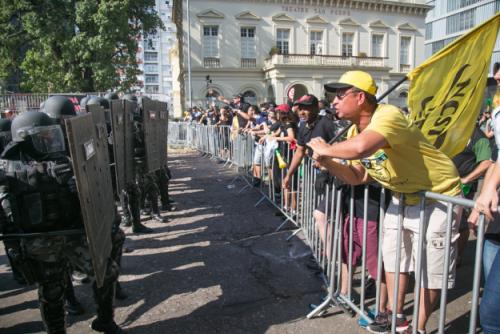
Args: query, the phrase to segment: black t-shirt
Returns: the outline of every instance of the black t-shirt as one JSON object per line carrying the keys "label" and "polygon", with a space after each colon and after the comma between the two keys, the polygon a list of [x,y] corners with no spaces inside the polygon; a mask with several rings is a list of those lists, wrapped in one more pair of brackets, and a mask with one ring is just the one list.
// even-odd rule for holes
{"label": "black t-shirt", "polygon": [[[332,120],[326,117],[321,117],[316,120],[312,125],[302,122],[299,127],[297,139],[297,144],[301,146],[305,146],[312,138],[321,137],[327,142],[334,138],[339,129]],[[312,154],[311,150],[307,153],[311,156]]]}
{"label": "black t-shirt", "polygon": [[269,129],[271,132],[275,132],[276,130],[280,128],[281,124],[278,122],[276,122],[272,124],[271,123]]}
{"label": "black t-shirt", "polygon": [[[231,103],[231,107],[234,109],[238,109],[245,113],[247,113],[250,106],[249,104],[244,102],[242,104],[241,102],[238,104]],[[238,113],[235,115],[237,116],[239,128],[243,128],[247,125],[248,121]]]}

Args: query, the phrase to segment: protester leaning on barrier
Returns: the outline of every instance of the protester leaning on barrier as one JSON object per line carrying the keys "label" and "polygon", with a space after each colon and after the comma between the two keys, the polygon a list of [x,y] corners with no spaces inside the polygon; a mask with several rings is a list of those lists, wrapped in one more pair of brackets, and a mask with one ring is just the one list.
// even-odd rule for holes
{"label": "protester leaning on barrier", "polygon": [[[360,71],[345,72],[338,82],[325,85],[325,89],[336,94],[334,102],[338,117],[352,121],[354,125],[350,129],[347,140],[336,144],[330,145],[321,138],[314,138],[307,144],[314,152],[314,158],[334,175],[349,184],[357,185],[375,180],[396,193],[392,199],[383,223],[383,257],[390,308],[394,305],[393,296],[395,266],[399,264],[400,270],[397,309],[392,311],[397,313],[396,327],[398,331],[411,332],[411,326],[408,326],[403,313],[404,301],[409,279],[409,272],[413,270],[412,254],[417,254],[420,210],[418,191],[429,191],[451,196],[461,196],[460,179],[451,160],[427,141],[417,126],[411,123],[398,108],[390,105],[378,105],[375,96],[377,88],[370,74]],[[423,250],[421,302],[419,308],[418,331],[424,334],[426,323],[437,302],[442,284],[442,278],[445,253],[443,236],[446,228],[447,206],[441,202],[431,202],[426,204],[425,219],[429,222],[426,237],[428,246]],[[398,226],[398,193],[404,193],[405,203],[402,231],[402,245],[396,245]],[[388,311],[367,328],[373,332],[385,332],[391,328],[391,318]],[[451,246],[450,270],[448,280],[448,288],[453,287],[455,282],[456,241]],[[461,213],[459,207],[455,207],[452,219],[452,240],[456,240],[458,223]],[[401,263],[395,263],[397,248],[401,248]]]}
{"label": "protester leaning on barrier", "polygon": [[[480,306],[480,319],[484,333],[500,333],[500,325],[498,321],[498,316],[500,313],[500,286],[498,283],[500,280],[500,215],[497,211],[499,201],[498,192],[498,188],[500,185],[500,162],[497,160],[488,170],[485,177],[481,191],[476,200],[475,206],[468,220],[472,228],[475,228],[478,221],[479,214],[483,212],[488,220],[485,231],[485,238],[483,250],[483,266],[485,282],[482,300]],[[493,107],[500,108],[500,64],[496,63],[494,67],[494,77],[497,82],[497,92],[493,101]],[[499,110],[495,109],[493,115],[493,128],[500,128],[500,117],[498,116]],[[495,135],[496,146],[500,148],[500,137]]]}
{"label": "protester leaning on barrier", "polygon": [[[479,213],[485,214],[486,218],[491,221],[486,231],[486,236],[489,232],[490,236],[485,242],[483,255],[483,259],[485,282],[483,294],[480,306],[480,321],[484,334],[496,333],[500,333],[500,323],[497,318],[500,314],[500,265],[500,217],[497,211],[499,200],[497,189],[500,185],[500,171],[499,160],[488,170],[482,190],[476,201],[474,209],[468,220],[474,228],[478,221]],[[495,239],[490,232],[495,229]]]}
{"label": "protester leaning on barrier", "polygon": [[[477,124],[472,135],[463,151],[456,155],[452,160],[458,171],[462,184],[462,188],[464,196],[469,199],[473,199],[475,194],[479,191],[482,184],[483,177],[488,169],[493,163],[491,160],[492,153],[489,140],[480,129]],[[469,238],[469,230],[467,222],[467,214],[464,213],[461,218],[459,226],[460,237],[458,240],[458,248],[457,265],[461,265],[461,259]]]}
{"label": "protester leaning on barrier", "polygon": [[[288,166],[293,158],[296,146],[297,131],[298,125],[298,119],[296,115],[283,105],[275,110],[278,111],[280,126],[280,130],[276,139],[278,142],[278,148],[280,153]],[[288,210],[295,215],[297,206],[296,200],[296,192],[298,188],[298,176],[295,172],[290,183],[290,188],[284,188],[284,211]]]}

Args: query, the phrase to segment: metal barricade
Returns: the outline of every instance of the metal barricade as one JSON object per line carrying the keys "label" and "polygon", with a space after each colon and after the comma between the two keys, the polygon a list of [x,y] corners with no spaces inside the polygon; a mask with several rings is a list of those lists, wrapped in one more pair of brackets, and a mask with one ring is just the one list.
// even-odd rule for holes
{"label": "metal barricade", "polygon": [[[266,201],[279,210],[285,218],[277,231],[290,222],[298,228],[287,239],[291,238],[298,233],[302,233],[321,272],[328,290],[326,298],[307,315],[308,319],[322,314],[330,307],[337,306],[345,312],[357,315],[370,325],[380,309],[388,308],[389,293],[394,302],[390,309],[397,310],[403,224],[405,207],[404,196],[392,197],[392,201],[397,201],[397,230],[394,278],[394,289],[388,292],[383,288],[382,227],[386,215],[385,200],[389,195],[385,189],[381,189],[378,207],[378,218],[375,222],[368,219],[369,202],[371,191],[368,185],[357,188],[336,183],[331,180],[321,181],[323,176],[308,156],[304,157],[299,167],[288,181],[289,186],[286,190],[282,185],[293,158],[294,151],[287,142],[278,144],[279,139],[267,137],[259,142],[251,135],[233,132],[227,127],[188,125],[192,130],[187,130],[189,143],[201,152],[228,162],[238,169],[238,177],[246,182],[240,192],[253,186],[262,195],[255,207]],[[455,242],[454,229],[458,223],[453,217],[455,208],[473,208],[474,202],[463,198],[446,196],[429,192],[420,193],[419,209],[419,223],[417,252],[414,256],[415,287],[413,305],[420,305],[424,257],[427,243],[426,234],[429,223],[425,213],[426,207],[437,201],[446,207],[446,229],[443,246],[445,250],[442,276],[447,278],[452,257],[451,246]],[[481,264],[484,235],[484,216],[481,214],[478,226],[473,279],[471,288],[472,294],[469,328],[471,334],[476,332],[481,275]],[[448,280],[443,278],[440,294],[438,333],[444,333],[447,313]],[[353,253],[361,248],[359,297],[357,301],[353,300],[355,287],[353,280],[355,269]],[[369,302],[364,290],[369,262],[376,282],[375,298]],[[416,334],[418,329],[419,307],[413,307],[412,330]],[[368,252],[368,230],[375,226],[377,235]],[[396,310],[391,315],[392,333],[396,333]],[[320,192],[315,188],[324,182],[324,191]],[[359,238],[360,232],[362,236],[355,249],[355,235]],[[374,309],[368,309],[369,303],[374,303]],[[362,210],[356,208],[361,202]]]}

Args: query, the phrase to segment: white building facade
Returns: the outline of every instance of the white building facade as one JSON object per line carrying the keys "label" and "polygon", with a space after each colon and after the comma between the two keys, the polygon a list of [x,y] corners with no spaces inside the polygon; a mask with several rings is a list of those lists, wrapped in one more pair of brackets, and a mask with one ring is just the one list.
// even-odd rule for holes
{"label": "white building facade", "polygon": [[[432,7],[426,18],[425,45],[425,54],[427,58],[474,27],[484,22],[492,17],[500,11],[500,0],[429,0],[425,2]],[[492,56],[492,63],[490,67],[489,76],[492,77],[492,64],[495,62],[500,62],[500,35],[498,35]]]}
{"label": "white building facade", "polygon": [[141,84],[138,88],[141,94],[159,100],[172,104],[172,91],[173,87],[172,78],[172,68],[170,60],[170,50],[175,45],[176,35],[176,27],[172,20],[172,14],[173,0],[156,0],[156,4],[155,8],[160,16],[165,28],[164,30],[158,30],[156,34],[140,40],[138,54],[139,68],[143,73],[137,78]]}
{"label": "white building facade", "polygon": [[[379,95],[404,77],[407,72],[424,60],[425,16],[430,7],[425,4],[425,0],[388,1],[334,0],[219,0],[212,1],[198,0],[180,0],[174,4],[174,20],[179,31],[179,76],[183,107],[207,104],[214,96],[221,95],[228,97],[238,93],[244,94],[251,103],[274,101],[278,104],[310,92],[322,98],[324,84],[337,80],[345,71],[359,69],[371,73],[379,85]],[[385,101],[403,106],[406,100],[408,83],[403,83]]]}

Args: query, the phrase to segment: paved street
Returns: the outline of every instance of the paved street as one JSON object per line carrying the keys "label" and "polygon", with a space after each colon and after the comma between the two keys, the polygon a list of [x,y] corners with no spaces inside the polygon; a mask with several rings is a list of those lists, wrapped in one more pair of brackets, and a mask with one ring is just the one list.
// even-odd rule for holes
{"label": "paved street", "polygon": [[[237,182],[235,188],[227,187],[235,175],[234,171],[191,152],[172,154],[170,163],[174,176],[171,186],[172,197],[177,201],[178,211],[166,214],[171,221],[167,224],[145,222],[156,231],[149,235],[133,235],[127,230],[126,247],[133,251],[124,254],[121,283],[130,298],[116,302],[116,321],[129,333],[347,333],[367,332],[358,327],[356,321],[332,309],[328,317],[309,320],[305,318],[309,303],[317,302],[325,292],[319,278],[306,266],[310,253],[307,247],[299,237],[286,242],[289,231],[273,232],[282,221],[266,203],[254,209],[254,204],[260,197],[252,190],[237,194],[243,183]],[[18,286],[13,280],[2,248],[0,256],[0,333],[43,333],[35,288]],[[95,313],[90,284],[76,286],[76,292],[87,310],[85,315],[78,317],[68,317],[69,333],[90,333],[88,326]],[[459,289],[453,299],[456,313],[449,316],[450,321],[463,314],[468,306],[468,297],[464,290]],[[453,333],[465,332],[466,324],[460,319],[454,321]],[[464,268],[470,268],[470,262],[465,261]]]}

